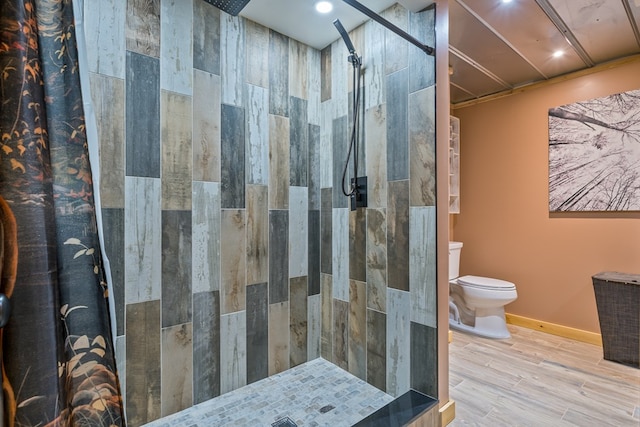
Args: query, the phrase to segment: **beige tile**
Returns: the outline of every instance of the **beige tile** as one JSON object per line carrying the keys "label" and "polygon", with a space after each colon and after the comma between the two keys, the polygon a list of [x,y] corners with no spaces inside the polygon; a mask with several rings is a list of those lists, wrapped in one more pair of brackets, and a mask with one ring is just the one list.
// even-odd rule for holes
{"label": "beige tile", "polygon": [[220,77],[203,71],[194,70],[193,117],[193,181],[205,181],[220,182],[220,131],[221,127]]}
{"label": "beige tile", "polygon": [[244,310],[246,302],[246,269],[245,210],[226,210],[222,210],[221,225],[221,313],[226,314]]}
{"label": "beige tile", "polygon": [[161,401],[162,417],[171,414],[192,406],[193,385],[192,381],[193,375],[193,330],[191,322],[163,329],[162,334],[162,397]]}
{"label": "beige tile", "polygon": [[269,305],[269,331],[268,335],[269,357],[269,375],[273,375],[289,369],[290,364],[289,359],[289,301]]}
{"label": "beige tile", "polygon": [[191,96],[181,95],[173,92],[161,91],[162,148],[162,207],[166,210],[191,210],[192,206],[191,196],[192,192],[192,104]]}

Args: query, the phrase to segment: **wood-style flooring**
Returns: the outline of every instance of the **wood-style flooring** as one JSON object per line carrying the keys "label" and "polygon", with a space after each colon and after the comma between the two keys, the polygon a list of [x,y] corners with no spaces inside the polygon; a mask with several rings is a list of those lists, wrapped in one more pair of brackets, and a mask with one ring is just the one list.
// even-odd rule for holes
{"label": "wood-style flooring", "polygon": [[493,340],[453,331],[453,340],[450,344],[450,396],[456,403],[456,418],[449,426],[455,427],[464,426],[578,426],[582,427],[627,426],[640,427],[640,370],[603,359],[602,348],[592,345],[520,327],[509,325],[512,337],[505,340]]}

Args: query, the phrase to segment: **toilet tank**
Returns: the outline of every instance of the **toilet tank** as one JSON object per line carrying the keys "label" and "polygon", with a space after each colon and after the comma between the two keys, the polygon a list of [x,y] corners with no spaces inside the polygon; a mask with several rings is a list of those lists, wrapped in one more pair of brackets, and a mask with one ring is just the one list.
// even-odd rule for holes
{"label": "toilet tank", "polygon": [[449,280],[456,279],[459,275],[460,254],[464,243],[452,241],[449,244]]}

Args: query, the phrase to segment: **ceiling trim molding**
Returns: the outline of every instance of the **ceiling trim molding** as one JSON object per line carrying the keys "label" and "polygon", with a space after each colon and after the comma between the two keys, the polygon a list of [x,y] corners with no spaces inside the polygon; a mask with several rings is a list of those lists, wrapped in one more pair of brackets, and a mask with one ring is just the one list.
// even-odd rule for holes
{"label": "ceiling trim molding", "polygon": [[499,77],[465,54],[461,51],[454,47],[450,45],[449,48],[449,52],[450,52],[485,75],[506,88],[511,88],[514,87]]}
{"label": "ceiling trim molding", "polygon": [[622,2],[626,13],[628,18],[637,42],[638,46],[640,46],[640,30],[637,23],[629,2],[629,0],[623,0]]}

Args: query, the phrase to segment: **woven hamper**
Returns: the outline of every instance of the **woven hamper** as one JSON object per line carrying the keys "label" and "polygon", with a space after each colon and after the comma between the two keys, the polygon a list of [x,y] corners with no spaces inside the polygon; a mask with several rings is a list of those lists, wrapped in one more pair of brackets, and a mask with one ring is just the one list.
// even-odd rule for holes
{"label": "woven hamper", "polygon": [[640,275],[615,272],[601,272],[592,277],[603,343],[604,359],[616,362],[640,369]]}

